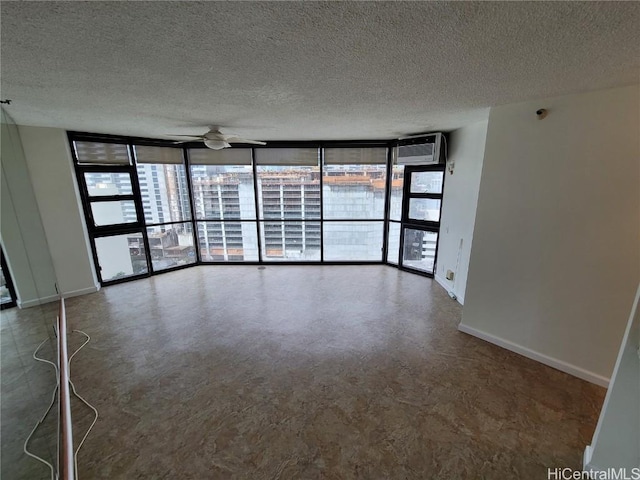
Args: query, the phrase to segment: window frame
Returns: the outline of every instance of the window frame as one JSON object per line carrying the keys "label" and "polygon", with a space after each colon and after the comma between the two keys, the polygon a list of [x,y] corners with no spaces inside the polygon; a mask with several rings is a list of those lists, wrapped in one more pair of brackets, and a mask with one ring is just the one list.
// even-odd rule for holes
{"label": "window frame", "polygon": [[[404,172],[402,207],[402,211],[400,223],[400,236],[398,258],[398,268],[407,271],[432,278],[434,278],[436,273],[440,237],[441,215],[444,197],[444,193],[446,176],[446,163],[436,163],[438,164],[420,165],[405,165]],[[433,267],[433,272],[427,272],[405,265],[403,261],[403,257],[405,234],[405,229],[410,229],[419,230],[436,233],[437,235]],[[412,174],[421,172],[442,172],[443,176],[442,185],[441,193],[411,193],[411,186]],[[435,199],[440,200],[440,213],[438,221],[424,220],[417,219],[409,217],[409,212],[410,200],[413,199]]]}
{"label": "window frame", "polygon": [[[401,268],[400,251],[398,264],[389,262],[389,226],[391,222],[401,224],[401,237],[404,231],[404,223],[395,221],[390,218],[393,170],[398,140],[311,141],[270,141],[267,146],[237,144],[231,148],[250,148],[255,208],[255,219],[207,219],[197,217],[189,149],[207,149],[201,142],[185,142],[177,145],[174,141],[68,131],[67,135],[71,148],[73,164],[98,279],[104,286],[128,281],[189,267],[206,264],[217,265],[239,264],[252,265],[337,265],[344,264],[355,265],[384,264]],[[318,148],[320,207],[320,217],[316,219],[296,218],[269,219],[260,217],[258,178],[256,154],[259,150],[273,148]],[[386,148],[386,159],[384,180],[383,218],[325,218],[324,180],[325,172],[324,154],[326,148]],[[141,183],[138,176],[135,149],[138,145],[181,149],[191,213],[190,220],[147,223],[142,202],[142,188],[151,199],[153,185],[149,185],[149,179]],[[199,245],[198,222],[252,222],[255,226],[257,238],[258,261],[203,261]],[[270,221],[287,222],[302,222],[307,221],[320,224],[320,261],[264,260],[263,255],[263,224]],[[326,261],[324,222],[383,222],[382,245],[379,259],[358,261]],[[102,280],[95,244],[95,238],[127,233],[142,233],[147,263],[147,273],[114,280]],[[195,253],[195,262],[155,271],[153,266],[147,228],[177,224],[191,223]],[[73,141],[82,141],[123,144],[127,146],[130,159],[129,164],[79,164]],[[89,197],[84,172],[95,172],[110,173],[125,172],[130,175],[132,194]],[[133,200],[136,210],[137,222],[102,226],[95,225],[91,209],[93,203],[116,200]],[[436,169],[445,169],[445,163],[432,166]],[[441,202],[445,191],[443,186],[443,193],[437,195]],[[435,194],[412,194],[413,196]],[[434,224],[426,228],[437,228]],[[403,220],[405,206],[403,201]],[[406,182],[403,188],[409,188]]]}

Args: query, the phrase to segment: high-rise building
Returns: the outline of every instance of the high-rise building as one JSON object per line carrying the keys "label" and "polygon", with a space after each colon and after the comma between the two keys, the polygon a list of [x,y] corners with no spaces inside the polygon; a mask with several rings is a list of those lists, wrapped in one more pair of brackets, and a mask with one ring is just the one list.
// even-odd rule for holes
{"label": "high-rise building", "polygon": [[268,260],[288,259],[305,260],[319,260],[321,244],[320,213],[320,182],[316,173],[293,168],[289,171],[271,171],[265,170],[260,173],[258,190],[261,218],[264,219],[263,226],[264,257]]}
{"label": "high-rise building", "polygon": [[193,165],[191,171],[195,214],[198,221],[198,241],[201,255],[204,261],[245,261],[257,260],[257,243],[254,222],[247,223],[240,220],[255,218],[255,203],[253,199],[253,183],[251,169],[243,166],[231,167],[227,166]]}

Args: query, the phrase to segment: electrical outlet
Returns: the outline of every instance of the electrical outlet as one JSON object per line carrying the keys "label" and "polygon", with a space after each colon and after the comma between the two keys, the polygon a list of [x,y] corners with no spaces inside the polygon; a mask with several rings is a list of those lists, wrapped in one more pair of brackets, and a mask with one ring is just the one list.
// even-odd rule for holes
{"label": "electrical outlet", "polygon": [[447,270],[446,277],[447,280],[451,280],[450,281],[454,279],[454,272],[450,270]]}

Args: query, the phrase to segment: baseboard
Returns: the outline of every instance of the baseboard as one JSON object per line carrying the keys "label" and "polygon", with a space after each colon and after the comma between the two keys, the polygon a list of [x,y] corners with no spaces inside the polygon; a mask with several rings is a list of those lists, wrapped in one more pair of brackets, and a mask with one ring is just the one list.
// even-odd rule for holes
{"label": "baseboard", "polygon": [[87,294],[94,293],[100,290],[100,286],[98,285],[94,285],[94,286],[63,293],[63,298],[67,298],[85,295]]}
{"label": "baseboard", "polygon": [[43,298],[34,299],[23,301],[18,301],[17,304],[19,308],[29,308],[35,306],[44,304],[59,300],[60,296],[58,295],[50,295],[52,296],[41,297]]}
{"label": "baseboard", "polygon": [[449,281],[439,275],[435,275],[434,278],[436,281],[438,283],[444,288],[448,291],[450,291],[452,287],[452,286],[449,282]]}
{"label": "baseboard", "polygon": [[459,331],[466,333],[536,361],[579,378],[604,387],[608,387],[610,379],[589,371],[555,358],[540,353],[523,346],[490,334],[461,323],[458,327]]}
{"label": "baseboard", "polygon": [[592,455],[592,447],[588,444],[585,448],[583,456],[583,470],[588,470],[590,466]]}
{"label": "baseboard", "polygon": [[[593,452],[593,448],[591,445],[587,445],[584,452],[583,457],[583,472],[588,472],[590,479],[603,478],[613,478],[615,477],[599,474],[601,475],[597,475],[601,472],[603,473],[607,471],[591,463]],[[633,478],[631,477],[625,477],[628,478]]]}
{"label": "baseboard", "polygon": [[[23,301],[17,301],[17,306],[22,309],[23,308],[29,308],[38,305],[49,303],[60,299],[60,295],[52,295],[45,297]],[[61,295],[65,298],[68,298],[97,292],[101,288],[99,284],[93,286],[68,292],[65,292]]]}
{"label": "baseboard", "polygon": [[464,305],[464,298],[458,295],[458,293],[453,290],[453,286],[450,281],[438,275],[435,275],[434,278],[438,284],[440,284],[448,293],[453,292],[456,296],[456,300],[462,305]]}

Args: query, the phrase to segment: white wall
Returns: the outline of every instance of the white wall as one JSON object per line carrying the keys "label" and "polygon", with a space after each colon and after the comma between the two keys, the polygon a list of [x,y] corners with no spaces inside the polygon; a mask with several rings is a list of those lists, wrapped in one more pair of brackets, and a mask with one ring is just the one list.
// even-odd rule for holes
{"label": "white wall", "polygon": [[[488,121],[483,121],[458,129],[450,134],[448,149],[448,163],[453,162],[453,174],[446,172],[437,263],[435,278],[447,291],[455,293],[459,303],[464,304],[468,270],[477,204],[487,131]],[[454,278],[451,282],[445,278],[447,270],[454,271]]]}
{"label": "white wall", "polygon": [[591,446],[587,447],[585,454],[585,469],[603,470],[624,467],[628,469],[640,467],[640,359],[638,354],[640,343],[640,310],[638,305],[640,298],[640,284],[637,290],[635,299],[611,381]]}
{"label": "white wall", "polygon": [[[612,372],[628,313],[640,276],[640,199],[639,90],[637,85],[492,108],[490,113],[463,316],[460,329],[596,383],[606,385]],[[541,107],[549,110],[546,120],[538,120],[535,113]]]}
{"label": "white wall", "polygon": [[64,130],[52,128],[19,126],[19,130],[29,171],[57,278],[60,292],[65,296],[78,295],[97,291],[99,284],[95,275],[83,214],[80,207],[78,191],[67,137]]}
{"label": "white wall", "polygon": [[56,288],[56,277],[48,247],[38,207],[25,162],[20,136],[17,128],[3,110],[1,126],[1,211],[0,233],[10,273],[14,282],[19,307],[26,307],[48,302],[58,299]]}

